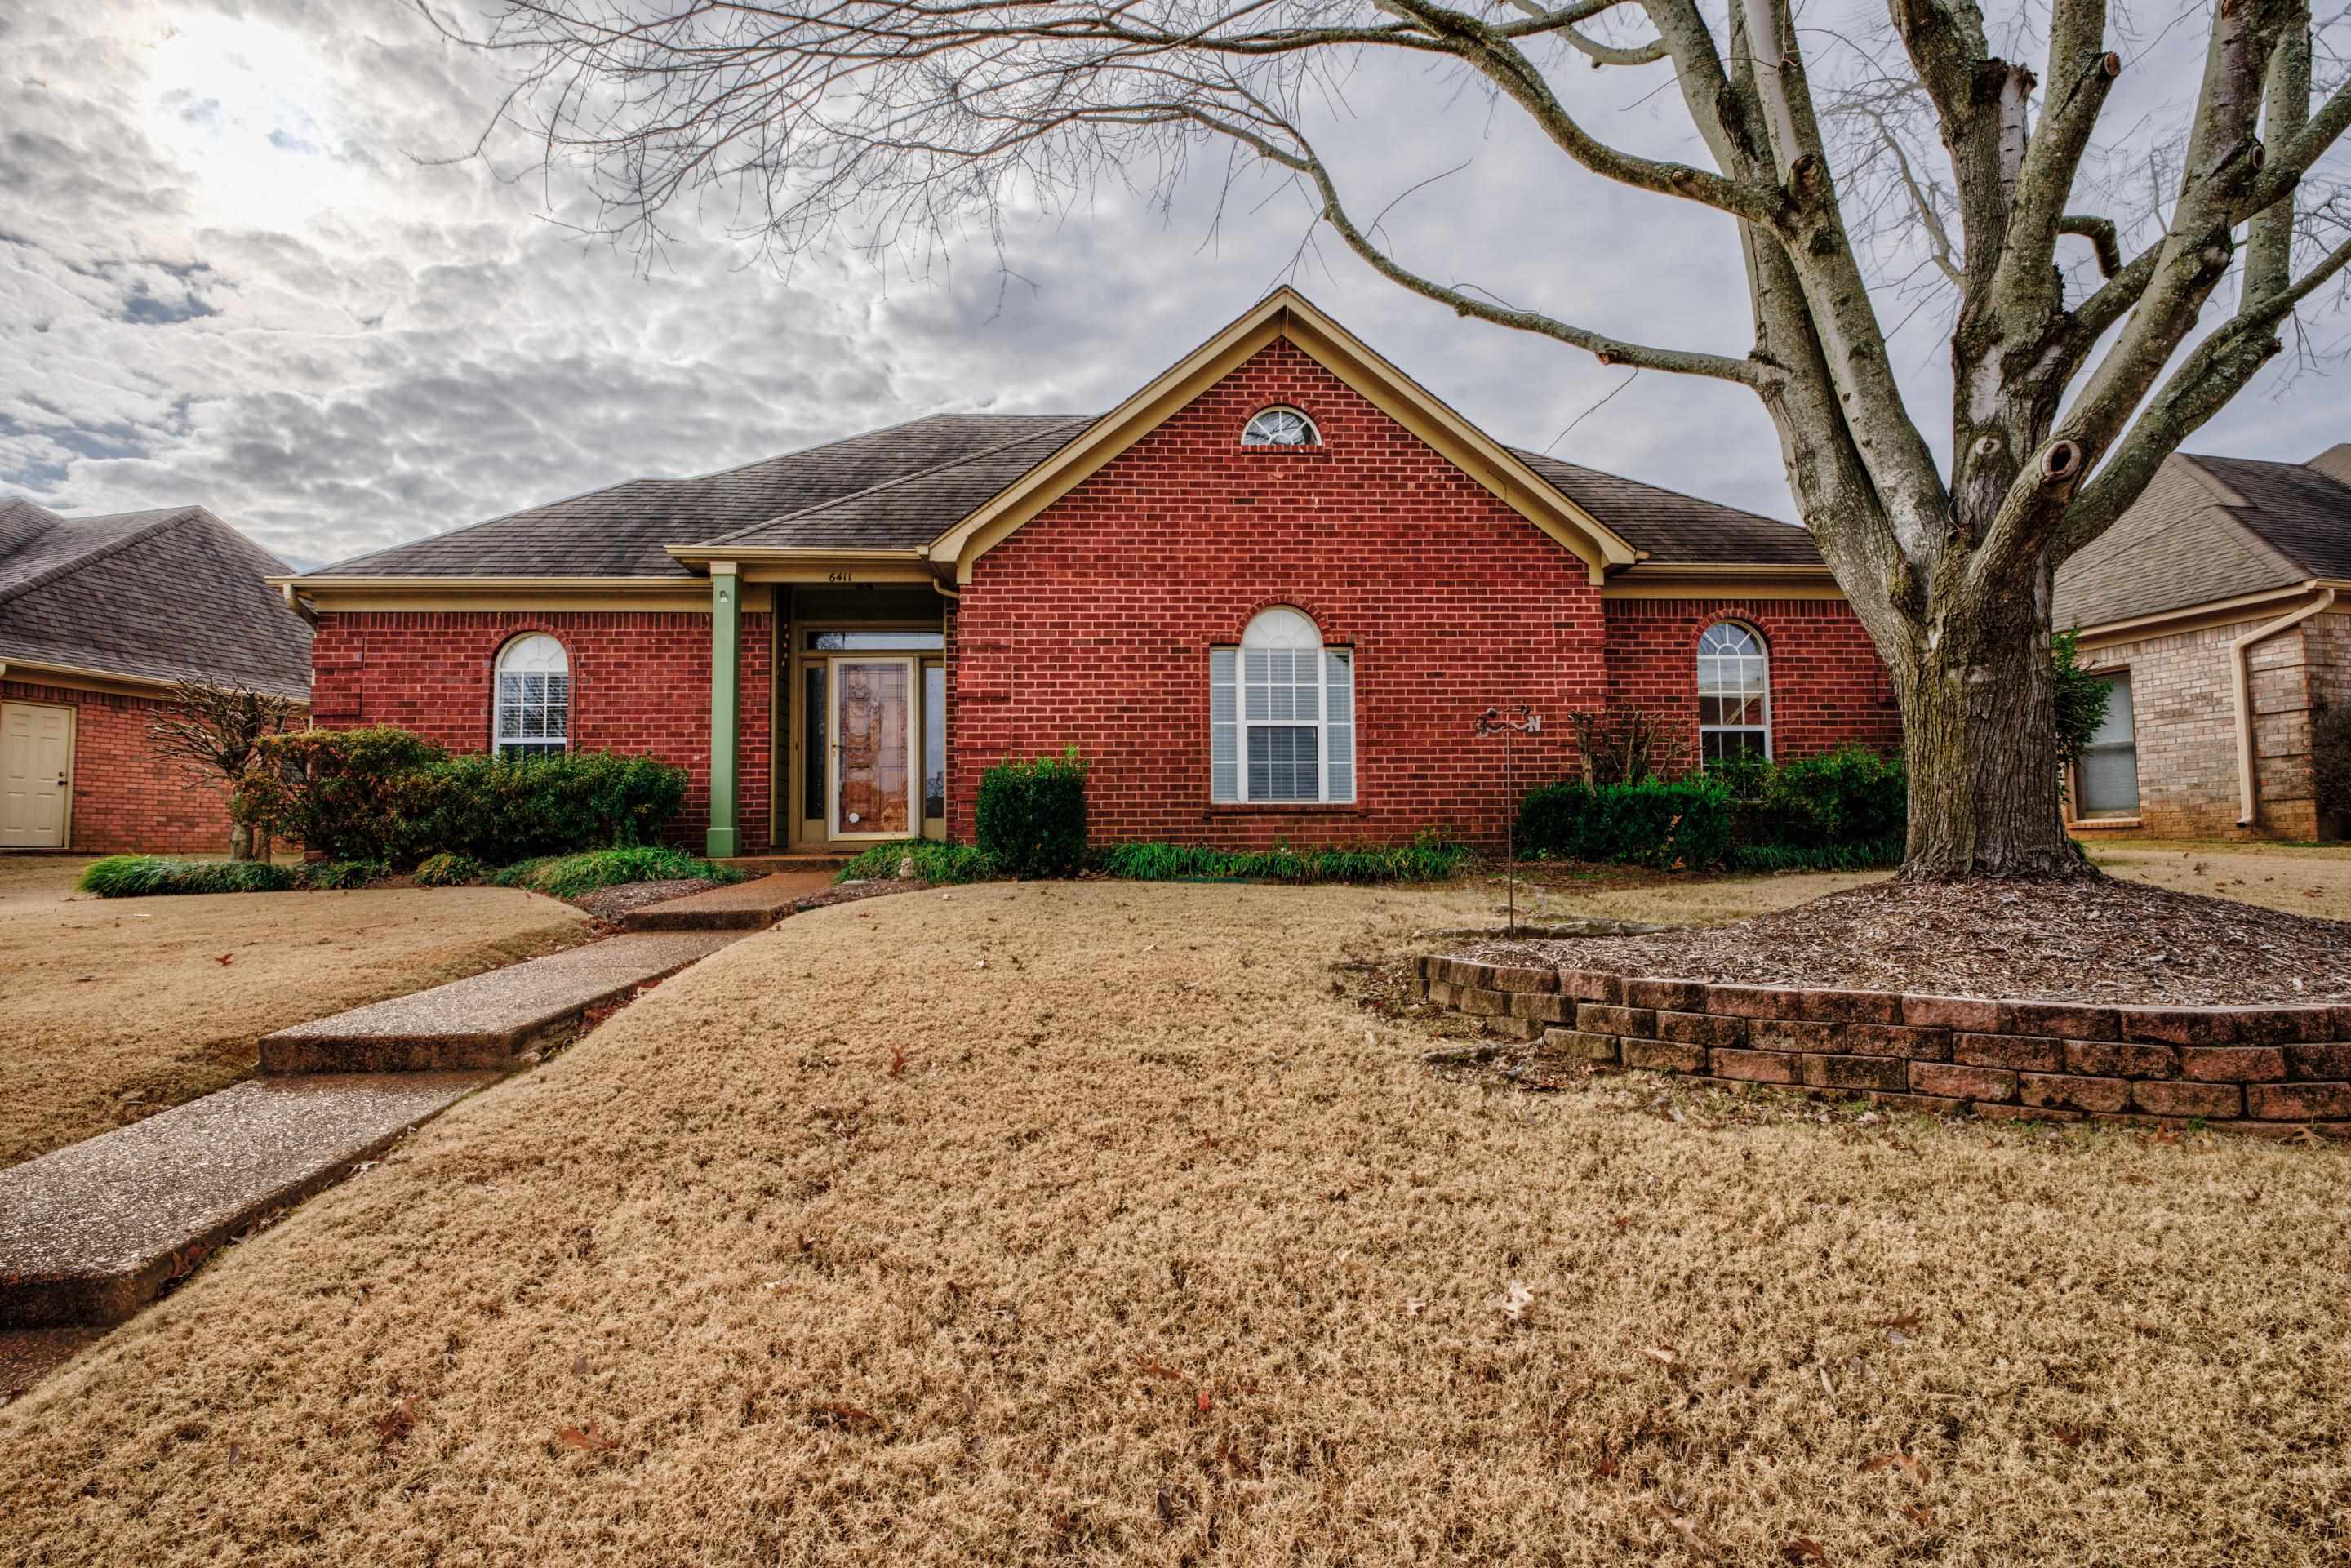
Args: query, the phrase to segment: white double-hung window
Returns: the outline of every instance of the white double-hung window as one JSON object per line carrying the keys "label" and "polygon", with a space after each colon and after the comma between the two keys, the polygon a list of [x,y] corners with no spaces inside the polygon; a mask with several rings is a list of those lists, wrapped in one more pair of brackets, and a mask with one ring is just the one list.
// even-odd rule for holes
{"label": "white double-hung window", "polygon": [[569,747],[570,691],[567,651],[553,636],[532,632],[511,641],[501,651],[496,660],[493,749],[501,757],[531,757],[560,753]]}
{"label": "white double-hung window", "polygon": [[1345,803],[1355,798],[1355,760],[1352,651],[1325,647],[1313,620],[1295,609],[1277,606],[1260,612],[1247,625],[1239,647],[1215,647],[1210,651],[1212,798],[1216,802]]}

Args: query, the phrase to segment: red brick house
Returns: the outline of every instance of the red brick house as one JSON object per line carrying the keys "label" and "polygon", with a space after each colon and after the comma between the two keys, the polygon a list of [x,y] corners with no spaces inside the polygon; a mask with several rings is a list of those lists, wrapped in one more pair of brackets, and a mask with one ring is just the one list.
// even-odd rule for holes
{"label": "red brick house", "polygon": [[1470,730],[1487,706],[1531,704],[1550,723],[1520,779],[1572,768],[1565,714],[1622,699],[1681,717],[1694,755],[1753,748],[1788,758],[1853,742],[1892,749],[1901,732],[1889,681],[1805,534],[1785,524],[1498,444],[1293,291],[1280,289],[1102,416],[943,414],[695,479],[641,479],[406,544],[285,580],[316,612],[314,714],[322,725],[402,724],[455,749],[589,747],[649,751],[691,769],[690,831],[716,854],[846,847],[915,833],[967,839],[980,772],[994,760],[1078,748],[1089,760],[1094,835],[1253,845],[1401,840],[1430,828],[1498,843],[1506,809],[1496,751]]}
{"label": "red brick house", "polygon": [[200,507],[67,518],[25,500],[0,500],[0,849],[223,853],[229,845],[225,788],[154,753],[148,730],[174,682],[191,678],[307,700],[311,632],[268,582],[285,565]]}

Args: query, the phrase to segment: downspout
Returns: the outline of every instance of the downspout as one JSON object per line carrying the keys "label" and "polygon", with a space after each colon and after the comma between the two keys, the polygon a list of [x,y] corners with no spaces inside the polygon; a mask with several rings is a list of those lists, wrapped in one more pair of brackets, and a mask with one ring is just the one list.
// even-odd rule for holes
{"label": "downspout", "polygon": [[2241,810],[2236,825],[2241,829],[2252,828],[2257,811],[2253,724],[2250,686],[2249,652],[2254,645],[2331,608],[2336,599],[2336,590],[2327,587],[2314,601],[2236,639],[2231,646],[2231,667]]}

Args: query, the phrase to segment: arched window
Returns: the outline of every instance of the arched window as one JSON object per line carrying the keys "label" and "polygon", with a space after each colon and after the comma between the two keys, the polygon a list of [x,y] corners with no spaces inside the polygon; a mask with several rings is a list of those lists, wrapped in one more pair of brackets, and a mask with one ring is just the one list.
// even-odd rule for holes
{"label": "arched window", "polygon": [[1746,625],[1727,622],[1709,627],[1699,640],[1697,662],[1699,729],[1702,764],[1747,754],[1768,758],[1771,753],[1768,653],[1760,636]]}
{"label": "arched window", "polygon": [[1220,802],[1348,802],[1355,799],[1352,652],[1325,647],[1313,620],[1293,608],[1277,606],[1261,612],[1247,625],[1239,646],[1211,649],[1211,731],[1212,799]]}
{"label": "arched window", "polygon": [[539,632],[515,638],[501,650],[496,664],[493,744],[497,756],[525,757],[563,752],[568,747],[569,736],[569,681],[567,652],[557,639]]}
{"label": "arched window", "polygon": [[1271,407],[1259,412],[1249,420],[1241,436],[1241,444],[1245,446],[1305,447],[1320,444],[1319,432],[1311,419],[1301,412],[1290,407]]}

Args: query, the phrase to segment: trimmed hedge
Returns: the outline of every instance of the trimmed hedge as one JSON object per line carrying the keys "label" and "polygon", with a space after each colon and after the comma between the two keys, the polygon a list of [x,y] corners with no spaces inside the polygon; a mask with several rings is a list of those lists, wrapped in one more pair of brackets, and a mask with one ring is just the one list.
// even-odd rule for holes
{"label": "trimmed hedge", "polygon": [[291,871],[266,862],[191,862],[148,855],[118,855],[97,860],[85,869],[77,884],[79,890],[105,898],[289,891],[297,884]]}
{"label": "trimmed hedge", "polygon": [[258,746],[258,763],[237,785],[232,806],[236,817],[335,862],[373,862],[404,869],[435,854],[458,853],[486,863],[653,842],[684,803],[685,771],[646,758],[590,751],[528,758],[454,757],[409,731],[381,727],[350,731],[309,730],[266,737]]}
{"label": "trimmed hedge", "polygon": [[855,855],[837,873],[835,882],[894,879],[901,865],[909,855],[914,859],[916,876],[934,883],[962,883],[990,879],[998,873],[987,854],[975,846],[912,838],[872,845]]}
{"label": "trimmed hedge", "polygon": [[1117,843],[1094,856],[1095,867],[1111,876],[1144,881],[1247,881],[1374,883],[1443,881],[1460,874],[1475,858],[1468,847],[1425,836],[1410,845],[1331,846],[1301,852],[1284,846],[1261,852],[1153,841]]}
{"label": "trimmed hedge", "polygon": [[1086,766],[1072,747],[1061,757],[997,763],[983,773],[978,789],[975,817],[977,847],[1006,874],[1019,877],[1069,876],[1082,868],[1087,843]]}
{"label": "trimmed hedge", "polygon": [[495,885],[521,888],[562,899],[573,899],[603,888],[641,882],[697,879],[724,883],[741,883],[748,874],[673,848],[659,846],[632,846],[528,860],[502,869],[489,879]]}
{"label": "trimmed hedge", "polygon": [[1523,800],[1517,832],[1520,856],[1637,864],[1663,870],[1727,867],[1746,871],[1856,870],[1899,863],[1907,831],[1907,776],[1901,760],[1849,747],[1823,756],[1777,765],[1749,758],[1728,759],[1685,779],[1593,787],[1573,779],[1540,787]]}

